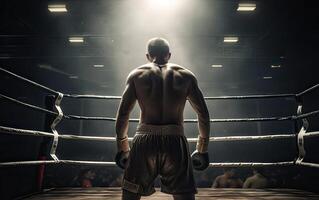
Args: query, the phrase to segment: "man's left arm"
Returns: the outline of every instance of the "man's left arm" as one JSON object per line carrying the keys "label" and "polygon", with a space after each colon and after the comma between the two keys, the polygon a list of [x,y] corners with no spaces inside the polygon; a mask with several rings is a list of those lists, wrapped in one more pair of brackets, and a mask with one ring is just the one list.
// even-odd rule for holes
{"label": "man's left arm", "polygon": [[117,151],[118,151],[116,155],[115,160],[116,163],[120,168],[125,169],[129,154],[130,149],[128,139],[128,138],[129,116],[135,105],[136,101],[136,97],[134,81],[133,79],[134,71],[129,74],[126,82],[126,86],[124,91],[122,97],[117,113],[116,120],[116,133]]}
{"label": "man's left arm", "polygon": [[121,139],[127,137],[129,122],[129,116],[134,107],[136,102],[136,98],[135,87],[133,79],[132,74],[130,74],[127,79],[126,84],[125,90],[124,90],[120,104],[117,112],[116,121],[116,130],[117,138]]}

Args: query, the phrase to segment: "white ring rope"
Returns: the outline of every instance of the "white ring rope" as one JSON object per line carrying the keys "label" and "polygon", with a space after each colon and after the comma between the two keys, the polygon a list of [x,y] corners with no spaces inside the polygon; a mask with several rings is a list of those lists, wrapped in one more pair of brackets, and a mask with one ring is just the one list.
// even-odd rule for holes
{"label": "white ring rope", "polygon": [[303,136],[306,137],[318,137],[319,135],[319,131],[315,131],[313,132],[308,132]]}
{"label": "white ring rope", "polygon": [[[55,160],[45,161],[21,161],[0,163],[0,166],[27,164],[50,164],[55,163],[78,164],[89,164],[114,165],[114,162],[77,161],[73,160],[59,160],[55,154],[59,138],[72,139],[113,141],[116,138],[108,137],[97,137],[68,135],[59,135],[55,128],[62,118],[71,119],[102,120],[115,121],[115,118],[101,117],[90,117],[71,115],[64,115],[60,106],[63,94],[59,92],[42,85],[4,69],[0,68],[1,71],[13,77],[28,83],[41,89],[54,94],[58,96],[55,102],[55,108],[57,109],[58,113],[29,104],[20,101],[10,97],[0,94],[0,97],[20,105],[39,111],[57,116],[51,125],[52,133],[19,129],[15,129],[7,127],[0,127],[4,132],[12,134],[22,134],[48,136],[53,137],[53,141],[50,152],[51,157]],[[223,99],[255,99],[260,98],[295,97],[299,104],[297,114],[297,116],[277,117],[255,118],[233,119],[210,119],[210,122],[240,122],[263,121],[272,121],[295,120],[302,119],[302,127],[297,135],[298,151],[299,155],[296,161],[290,162],[264,163],[253,163],[249,162],[245,163],[210,163],[210,167],[228,167],[226,166],[239,167],[268,166],[291,165],[295,164],[314,167],[319,167],[319,164],[302,162],[305,156],[304,141],[304,137],[309,136],[317,136],[319,132],[306,133],[308,125],[307,117],[319,114],[319,110],[317,110],[307,113],[302,114],[302,103],[299,101],[302,96],[318,88],[319,88],[319,84],[318,84],[297,94],[260,95],[238,96],[205,97],[206,100]],[[228,141],[253,140],[284,139],[297,137],[293,134],[289,134],[285,135],[275,135],[253,136],[240,136],[218,137],[211,137],[210,141]],[[86,95],[73,95],[65,94],[65,96],[73,98],[84,98],[107,99],[122,99],[118,96]],[[197,122],[197,119],[185,119],[185,122]],[[198,138],[189,138],[189,142],[196,142]],[[138,121],[138,119],[130,119],[130,121]]]}
{"label": "white ring rope", "polygon": [[294,162],[292,161],[289,161],[285,162],[272,162],[267,163],[257,162],[244,162],[226,163],[210,163],[210,167],[218,168],[229,167],[258,167],[275,166],[290,166],[294,165]]}
{"label": "white ring rope", "polygon": [[[46,160],[42,161],[26,161],[6,162],[0,163],[0,167],[11,166],[28,165],[49,164],[79,164],[105,166],[116,166],[115,162],[95,161],[87,161],[67,160],[60,160],[56,161],[52,160]],[[229,167],[251,167],[272,166],[290,166],[294,165],[294,161],[288,161],[286,162],[274,162],[270,163],[252,162],[244,162],[224,163],[210,163],[209,166],[214,168]]]}
{"label": "white ring rope", "polygon": [[[227,119],[210,119],[210,122],[214,123],[221,122],[247,122],[268,121],[277,121],[294,120],[306,118],[310,116],[313,116],[319,114],[319,110],[315,110],[310,112],[295,116],[295,115],[290,116],[278,117],[271,117],[253,118],[249,118]],[[1,94],[0,93],[0,97],[13,102],[20,105],[27,107],[31,109],[49,114],[54,115],[58,115],[58,113],[53,111],[48,110],[37,106],[26,103],[23,102]],[[67,119],[82,120],[97,120],[112,121],[116,121],[116,118],[112,117],[88,117],[84,116],[68,115],[63,115],[63,118]],[[199,119],[185,119],[184,122],[187,123],[197,123]],[[139,122],[139,119],[129,119],[130,122]],[[61,94],[63,93],[59,93],[57,94]]]}
{"label": "white ring rope", "polygon": [[[285,139],[293,138],[297,138],[295,134],[279,134],[277,135],[272,135],[250,136],[232,136],[214,137],[210,137],[210,141],[213,142],[237,141],[242,141],[263,140]],[[43,136],[54,137],[54,134],[46,132],[22,129],[0,126],[0,133],[4,133],[18,135],[24,135]],[[107,137],[87,136],[71,135],[59,134],[58,137],[60,138],[74,140],[81,140],[102,141],[112,141],[112,142],[116,141],[116,137]],[[187,138],[187,141],[192,143],[196,143],[198,139],[199,138]],[[313,134],[312,135],[308,134],[307,135],[312,136],[316,136],[316,134],[319,135],[319,132],[313,132]],[[131,141],[134,139],[130,136],[129,141]]]}
{"label": "white ring rope", "polygon": [[[304,95],[318,88],[319,88],[319,84],[317,84],[297,94],[285,94],[265,95],[256,95],[236,96],[230,96],[210,97],[206,97],[204,98],[208,100],[225,99],[246,99],[267,98],[273,98],[280,97],[278,98],[289,97],[299,97]],[[53,94],[58,95],[59,92],[35,82],[2,68],[0,68],[0,72],[1,71],[13,77],[28,83],[32,85],[42,89]],[[121,97],[119,96],[113,96],[93,95],[82,95],[64,94],[65,97],[78,98],[86,98],[107,99],[121,99]]]}
{"label": "white ring rope", "polygon": [[296,165],[299,165],[309,167],[319,168],[319,164],[317,163],[303,162],[304,161],[296,163]]}
{"label": "white ring rope", "polygon": [[42,89],[49,92],[57,95],[58,93],[59,92],[52,89],[35,82],[30,80],[26,78],[11,72],[2,68],[0,68],[0,72],[1,71],[13,77],[28,83],[32,85]]}
{"label": "white ring rope", "polygon": [[[295,98],[296,96],[296,94],[276,94],[272,95],[252,95],[234,96],[226,96],[208,97],[204,97],[205,100],[217,100],[236,99],[257,99],[264,98],[262,99],[271,98]],[[123,97],[119,96],[115,96],[97,95],[81,95],[69,94],[65,94],[65,97],[73,98],[86,99],[86,98],[93,99],[104,99],[113,100],[120,99]]]}
{"label": "white ring rope", "polygon": [[319,84],[317,84],[313,86],[297,94],[296,93],[296,97],[300,97],[306,94],[311,92],[316,89],[319,88]]}

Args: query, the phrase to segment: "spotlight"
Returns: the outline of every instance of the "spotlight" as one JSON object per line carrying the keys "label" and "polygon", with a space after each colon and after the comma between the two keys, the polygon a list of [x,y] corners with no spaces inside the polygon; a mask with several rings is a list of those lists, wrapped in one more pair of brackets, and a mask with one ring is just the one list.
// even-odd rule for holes
{"label": "spotlight", "polygon": [[69,37],[69,42],[74,43],[83,43],[84,42],[84,38],[82,37]]}
{"label": "spotlight", "polygon": [[48,5],[48,10],[51,12],[67,12],[67,9],[65,4],[51,4],[53,5]]}
{"label": "spotlight", "polygon": [[254,11],[256,8],[256,4],[254,3],[239,3],[238,6],[237,11],[247,11],[245,12]]}
{"label": "spotlight", "polygon": [[282,66],[280,65],[271,65],[271,68],[280,68]]}
{"label": "spotlight", "polygon": [[234,43],[238,42],[239,38],[238,40],[238,37],[224,37],[224,42],[227,43]]}

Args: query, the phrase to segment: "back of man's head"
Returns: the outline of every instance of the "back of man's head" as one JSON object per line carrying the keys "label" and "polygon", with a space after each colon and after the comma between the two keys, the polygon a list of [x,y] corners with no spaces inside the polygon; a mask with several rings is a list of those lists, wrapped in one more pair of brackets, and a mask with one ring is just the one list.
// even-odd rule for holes
{"label": "back of man's head", "polygon": [[156,37],[158,38],[153,38],[149,40],[147,44],[147,48],[148,54],[152,57],[160,59],[162,59],[167,56],[170,52],[169,43],[166,39]]}

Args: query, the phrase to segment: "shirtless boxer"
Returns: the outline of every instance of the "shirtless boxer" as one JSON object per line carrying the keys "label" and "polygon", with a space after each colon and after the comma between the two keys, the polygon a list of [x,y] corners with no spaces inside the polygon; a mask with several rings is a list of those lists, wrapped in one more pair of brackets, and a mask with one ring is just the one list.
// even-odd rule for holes
{"label": "shirtless boxer", "polygon": [[[191,200],[195,199],[194,195],[197,191],[195,185],[193,174],[193,168],[199,170],[203,170],[207,168],[209,164],[208,154],[207,150],[209,141],[210,119],[208,110],[202,94],[197,84],[196,77],[188,70],[178,65],[174,64],[168,63],[171,55],[168,42],[164,39],[160,38],[153,38],[148,43],[147,47],[148,53],[145,55],[150,62],[135,69],[128,75],[124,92],[117,113],[116,128],[118,152],[115,159],[117,165],[125,170],[123,184],[123,192],[122,199],[127,200],[137,200],[144,196],[152,195],[155,191],[153,182],[157,176],[160,176],[161,182],[161,191],[165,193],[172,194],[175,200]],[[186,100],[188,100],[197,114],[199,133],[198,140],[195,152],[190,156],[187,140],[183,131],[183,113]],[[129,115],[137,101],[141,110],[139,124],[130,149],[128,141],[128,131]]]}

